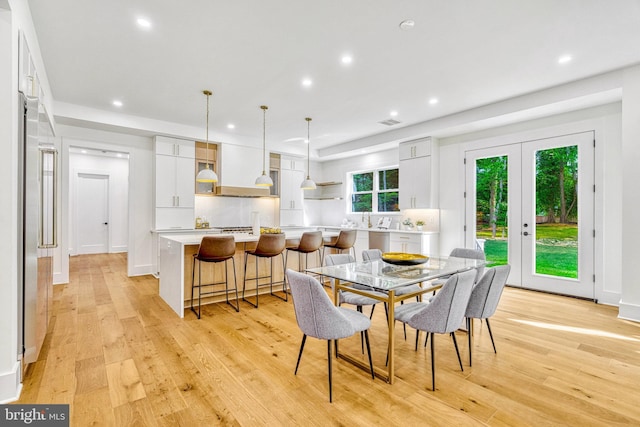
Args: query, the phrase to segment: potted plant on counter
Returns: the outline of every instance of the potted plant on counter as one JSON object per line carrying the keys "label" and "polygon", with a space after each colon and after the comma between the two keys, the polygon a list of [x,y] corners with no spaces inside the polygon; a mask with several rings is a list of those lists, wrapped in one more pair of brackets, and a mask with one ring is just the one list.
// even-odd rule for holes
{"label": "potted plant on counter", "polygon": [[425,221],[421,220],[417,220],[416,223],[417,232],[418,231],[422,231],[423,229],[424,224],[425,226]]}
{"label": "potted plant on counter", "polygon": [[412,230],[414,225],[411,219],[410,218],[406,218],[402,223],[405,227],[406,230]]}

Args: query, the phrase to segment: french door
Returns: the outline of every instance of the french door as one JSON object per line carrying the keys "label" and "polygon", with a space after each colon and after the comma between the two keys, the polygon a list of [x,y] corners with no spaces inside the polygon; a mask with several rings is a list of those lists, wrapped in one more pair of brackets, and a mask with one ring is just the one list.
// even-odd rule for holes
{"label": "french door", "polygon": [[594,261],[594,163],[593,132],[579,133],[476,150],[466,151],[466,231],[467,247],[478,247],[484,250],[488,260],[495,265],[510,263],[512,268],[508,283],[516,286],[556,293],[590,298],[594,297],[593,267]]}

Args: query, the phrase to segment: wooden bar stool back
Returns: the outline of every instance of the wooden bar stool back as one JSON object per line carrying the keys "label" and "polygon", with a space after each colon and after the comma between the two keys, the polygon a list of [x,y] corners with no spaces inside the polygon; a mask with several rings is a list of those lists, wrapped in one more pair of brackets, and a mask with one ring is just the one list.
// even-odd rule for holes
{"label": "wooden bar stool back", "polygon": [[[323,248],[332,248],[338,251],[338,253],[342,253],[345,250],[349,251],[353,250],[353,256],[355,260],[356,255],[354,245],[356,240],[357,234],[357,230],[341,230],[339,234],[337,239],[333,242],[325,243]],[[324,249],[323,250],[323,261],[324,259]]]}
{"label": "wooden bar stool back", "polygon": [[[233,236],[204,236],[201,242],[197,253],[193,255],[192,283],[191,298],[191,309],[197,316],[199,320],[201,316],[201,297],[225,293],[227,304],[231,305],[237,311],[239,311],[237,282],[236,283],[235,261],[234,257],[235,251],[235,240]],[[224,281],[202,284],[202,269],[201,267],[203,262],[208,263],[217,263],[224,262],[225,268]],[[229,291],[227,265],[228,260],[232,260],[233,273],[234,277],[235,305],[231,304],[229,300]],[[203,292],[202,288],[223,284],[225,284],[225,290],[212,290]],[[198,310],[196,311],[193,304],[194,300],[194,290],[198,288]],[[198,285],[195,284],[195,267],[196,259],[198,262]]]}
{"label": "wooden bar stool back", "polygon": [[311,232],[304,232],[301,237],[298,246],[294,247],[288,247],[286,253],[285,265],[286,267],[289,255],[289,251],[293,251],[298,253],[298,271],[303,271],[301,258],[301,254],[305,254],[305,267],[308,267],[308,256],[310,253],[317,252],[318,258],[318,266],[320,266],[322,261],[320,252],[323,242],[322,231],[315,231]]}
{"label": "wooden bar stool back", "polygon": [[[285,266],[285,262],[283,254],[286,246],[286,241],[284,232],[277,234],[261,234],[258,241],[256,248],[251,250],[245,250],[244,278],[243,282],[242,299],[258,309],[259,280],[269,278],[270,293],[275,296],[285,301],[289,301],[286,286],[286,282],[284,278]],[[273,258],[281,254],[283,266],[283,280],[274,283],[283,283],[284,298],[278,295],[273,293]],[[256,280],[256,285],[255,304],[245,298],[245,290],[247,280]],[[258,258],[270,258],[270,272],[268,276],[259,276],[258,265]],[[247,267],[249,254],[255,257],[255,277],[251,278],[247,278]]]}

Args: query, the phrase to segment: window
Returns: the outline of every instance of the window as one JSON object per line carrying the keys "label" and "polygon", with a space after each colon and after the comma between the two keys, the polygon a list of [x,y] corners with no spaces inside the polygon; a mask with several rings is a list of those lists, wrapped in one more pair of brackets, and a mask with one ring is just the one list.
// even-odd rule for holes
{"label": "window", "polygon": [[398,168],[390,168],[371,171],[358,172],[351,174],[351,212],[371,212],[375,213],[390,212],[399,212],[399,194],[398,192],[399,172]]}

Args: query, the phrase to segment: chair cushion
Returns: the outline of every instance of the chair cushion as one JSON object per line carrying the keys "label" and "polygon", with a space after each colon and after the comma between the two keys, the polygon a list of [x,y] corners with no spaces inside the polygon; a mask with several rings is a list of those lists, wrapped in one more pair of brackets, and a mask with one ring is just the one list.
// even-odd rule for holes
{"label": "chair cushion", "polygon": [[[342,291],[340,294],[340,302],[355,305],[361,306],[368,305],[374,305],[383,301],[346,291]],[[378,295],[384,298],[388,297],[384,294],[379,292],[370,291],[369,293]]]}
{"label": "chair cushion", "polygon": [[418,284],[414,284],[416,285],[412,285],[396,289],[395,292],[396,295],[401,296],[399,295],[404,295],[413,292],[418,291],[422,289]]}
{"label": "chair cushion", "polygon": [[371,322],[368,316],[354,310],[340,307],[338,307],[341,313],[350,321],[356,332],[364,331],[370,328]]}
{"label": "chair cushion", "polygon": [[429,303],[423,302],[416,302],[412,303],[404,304],[400,306],[395,308],[394,314],[395,320],[402,321],[400,322],[408,323],[411,318],[415,315],[428,307]]}

